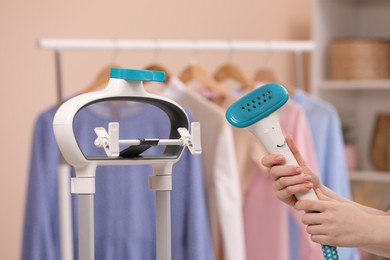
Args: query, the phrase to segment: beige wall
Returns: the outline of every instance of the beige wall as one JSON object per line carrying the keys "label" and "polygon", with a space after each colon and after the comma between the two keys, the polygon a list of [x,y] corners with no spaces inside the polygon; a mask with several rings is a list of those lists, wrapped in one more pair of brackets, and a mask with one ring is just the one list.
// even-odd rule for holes
{"label": "beige wall", "polygon": [[[32,133],[35,120],[41,111],[55,103],[55,84],[53,54],[49,51],[41,50],[36,47],[36,40],[42,37],[73,38],[169,39],[252,40],[304,40],[310,38],[311,4],[309,0],[292,1],[284,0],[263,1],[235,0],[221,0],[215,1],[205,0],[189,1],[183,0],[147,1],[122,1],[118,0],[106,1],[59,1],[39,0],[35,1],[1,0],[0,5],[0,82],[1,100],[0,104],[2,121],[1,128],[1,158],[2,166],[0,186],[0,246],[0,259],[18,259],[20,255],[22,228]],[[79,51],[65,51],[63,57],[63,70],[65,94],[69,95],[81,89],[92,81],[99,69],[110,62],[113,56],[113,52]],[[153,60],[155,55],[151,52],[118,52],[114,61],[122,66],[140,68]],[[189,61],[193,54],[189,52],[161,52],[158,56],[158,61],[168,67],[171,73],[178,73]],[[250,75],[259,67],[265,64],[265,53],[234,53],[232,60],[239,65]],[[294,81],[292,55],[273,54],[268,65],[278,69],[278,75],[288,81]],[[227,60],[228,53],[199,53],[198,61],[212,72],[217,66]]]}

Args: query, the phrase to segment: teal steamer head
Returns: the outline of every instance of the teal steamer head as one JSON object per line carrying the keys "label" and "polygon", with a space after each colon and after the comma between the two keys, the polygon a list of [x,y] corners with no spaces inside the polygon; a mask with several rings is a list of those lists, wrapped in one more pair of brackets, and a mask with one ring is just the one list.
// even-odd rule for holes
{"label": "teal steamer head", "polygon": [[[288,101],[288,93],[284,87],[276,83],[269,83],[258,88],[249,93],[238,100],[229,107],[226,113],[226,117],[230,124],[238,128],[246,128],[254,134],[261,142],[265,147],[269,153],[277,153],[282,154],[286,159],[286,164],[294,165],[298,165],[298,164],[285,141],[285,138],[280,125],[280,108]],[[317,198],[313,190],[306,193],[299,194],[295,197],[299,199],[311,199],[316,200]]]}
{"label": "teal steamer head", "polygon": [[[285,137],[280,125],[280,108],[288,101],[288,92],[284,87],[276,83],[268,83],[258,88],[247,94],[238,100],[229,107],[226,112],[226,117],[229,123],[235,127],[240,128],[246,128],[256,136],[265,147],[269,153],[277,153],[281,154],[285,157],[287,165],[298,165],[296,160],[285,141]],[[325,259],[338,259],[336,247],[323,246],[323,250]],[[304,193],[296,194],[297,200],[318,200],[315,191],[311,190]]]}

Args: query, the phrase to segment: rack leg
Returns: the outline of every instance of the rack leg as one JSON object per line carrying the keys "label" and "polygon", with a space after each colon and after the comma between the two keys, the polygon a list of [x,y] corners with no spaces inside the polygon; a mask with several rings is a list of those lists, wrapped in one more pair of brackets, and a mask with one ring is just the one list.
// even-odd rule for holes
{"label": "rack leg", "polygon": [[79,222],[78,226],[79,246],[79,260],[94,260],[94,200],[94,194],[78,194],[78,216]]}
{"label": "rack leg", "polygon": [[170,210],[171,206],[170,197],[170,191],[156,191],[156,248],[157,260],[171,260],[171,215]]}
{"label": "rack leg", "polygon": [[74,251],[73,250],[73,238],[72,215],[71,197],[70,186],[70,166],[64,163],[62,163],[58,168],[58,188],[59,206],[60,234],[61,256],[61,260],[73,260]]}
{"label": "rack leg", "polygon": [[171,205],[172,175],[172,163],[167,163],[165,164],[157,164],[153,165],[154,176],[149,176],[149,189],[155,190],[156,194],[156,260],[171,260]]}

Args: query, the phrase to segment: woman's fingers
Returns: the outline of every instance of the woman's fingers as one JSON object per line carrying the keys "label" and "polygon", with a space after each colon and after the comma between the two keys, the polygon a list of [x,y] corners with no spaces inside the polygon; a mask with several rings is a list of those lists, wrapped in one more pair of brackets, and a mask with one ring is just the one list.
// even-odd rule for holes
{"label": "woman's fingers", "polygon": [[[314,200],[300,200],[302,201],[298,201],[295,205],[295,209],[298,210],[303,210],[307,212],[322,212],[327,209],[326,203],[327,203],[326,201]],[[319,214],[317,213],[312,213],[315,214]],[[311,213],[306,213],[309,214]]]}
{"label": "woman's fingers", "polygon": [[[306,174],[302,174],[302,170],[300,167],[287,165],[280,166],[276,165],[271,168],[270,174],[273,179],[273,186],[278,198],[283,201],[291,200],[294,195],[298,193],[303,193],[308,191],[313,188],[313,184],[311,182],[312,177]],[[294,197],[294,203],[296,201]]]}
{"label": "woman's fingers", "polygon": [[268,154],[262,158],[262,163],[265,167],[270,168],[275,165],[280,165],[285,163],[285,159],[282,155],[278,154]]}
{"label": "woman's fingers", "polygon": [[312,233],[309,233],[311,236],[311,240],[316,243],[323,245],[332,246],[341,246],[340,243],[339,239],[335,238],[337,237],[332,236],[331,232],[327,232],[326,230],[319,226],[311,226],[313,227],[308,227],[308,232],[310,231]]}
{"label": "woman's fingers", "polygon": [[[276,180],[273,183],[275,191],[276,190],[281,190],[287,187],[294,185],[302,184],[306,185],[310,185],[310,189],[311,187],[312,189],[313,185],[311,182],[312,177],[309,175],[296,173],[296,174],[292,176],[288,175],[285,175],[281,177],[277,177],[273,178]],[[289,177],[284,177],[284,176],[288,176]],[[278,175],[279,176],[282,174]]]}
{"label": "woman's fingers", "polygon": [[311,235],[311,240],[316,243],[323,245],[333,246],[337,246],[336,245],[331,238],[327,235]]}
{"label": "woman's fingers", "polygon": [[327,235],[327,230],[323,225],[317,224],[311,224],[313,225],[308,225],[306,228],[307,233],[311,235]]}
{"label": "woman's fingers", "polygon": [[306,225],[318,225],[323,223],[324,221],[324,217],[321,213],[315,212],[311,213],[305,213],[302,217],[302,223]]}
{"label": "woman's fingers", "polygon": [[313,187],[312,185],[314,184],[310,183],[306,183],[304,184],[292,185],[285,188],[281,190],[277,190],[276,193],[278,198],[283,201],[290,198],[297,193],[303,193],[309,191]]}
{"label": "woman's fingers", "polygon": [[271,168],[269,173],[274,180],[276,180],[282,177],[286,177],[298,175],[301,175],[302,171],[302,168],[298,166],[289,165],[285,165],[279,166],[281,165],[276,165]]}
{"label": "woman's fingers", "polygon": [[318,187],[315,191],[319,199],[325,201],[334,201],[334,200],[325,195]]}
{"label": "woman's fingers", "polygon": [[292,137],[288,135],[287,137],[286,135],[286,141],[292,153],[300,166],[307,166],[307,164],[305,160],[303,158],[301,154],[296,146],[294,141],[293,141]]}

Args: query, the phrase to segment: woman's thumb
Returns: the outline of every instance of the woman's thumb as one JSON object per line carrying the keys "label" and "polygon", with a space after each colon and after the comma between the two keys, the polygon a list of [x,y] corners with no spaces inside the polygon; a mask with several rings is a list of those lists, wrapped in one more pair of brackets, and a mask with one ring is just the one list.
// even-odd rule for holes
{"label": "woman's thumb", "polygon": [[307,166],[307,164],[303,157],[302,156],[296,145],[294,141],[290,135],[287,135],[286,138],[286,142],[288,145],[290,149],[290,150],[300,166]]}

